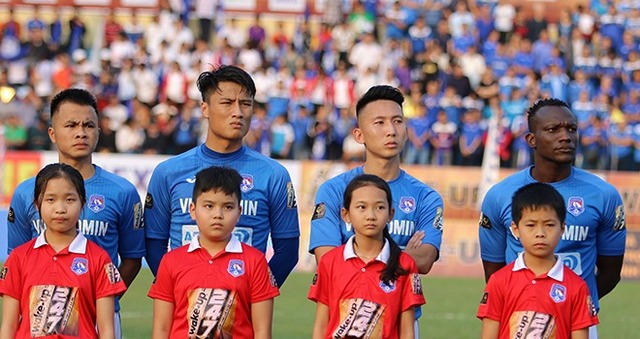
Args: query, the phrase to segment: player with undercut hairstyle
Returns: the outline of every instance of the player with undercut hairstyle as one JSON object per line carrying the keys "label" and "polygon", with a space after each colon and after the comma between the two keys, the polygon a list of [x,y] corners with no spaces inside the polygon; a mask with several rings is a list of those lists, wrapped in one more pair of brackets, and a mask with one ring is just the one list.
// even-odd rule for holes
{"label": "player with undercut hairstyle", "polygon": [[[518,253],[522,252],[522,244],[511,232],[511,198],[517,189],[528,184],[538,182],[551,184],[562,196],[567,206],[566,229],[555,251],[562,262],[569,267],[586,281],[596,308],[600,309],[598,300],[613,290],[619,281],[622,267],[626,236],[626,225],[623,201],[615,187],[595,175],[573,166],[578,144],[578,120],[565,102],[554,98],[538,100],[527,112],[530,131],[525,137],[534,154],[534,165],[504,179],[489,190],[482,203],[479,225],[479,235],[481,254],[486,280],[496,271],[517,259]],[[594,325],[590,329],[590,339],[598,338],[596,329]]]}
{"label": "player with undercut hairstyle", "polygon": [[207,137],[205,143],[161,163],[154,169],[149,185],[145,205],[145,223],[147,251],[146,260],[155,276],[161,259],[168,249],[175,249],[190,242],[197,233],[197,228],[189,212],[196,172],[211,166],[226,166],[237,170],[243,178],[241,186],[242,196],[242,214],[233,234],[242,242],[252,246],[266,253],[269,236],[275,253],[268,263],[280,287],[298,261],[299,238],[300,234],[295,191],[288,172],[281,164],[244,146],[243,139],[248,132],[253,112],[254,97],[256,92],[255,84],[248,73],[235,66],[221,66],[215,69],[201,73],[197,82],[202,98],[201,106],[202,114],[208,121]]}

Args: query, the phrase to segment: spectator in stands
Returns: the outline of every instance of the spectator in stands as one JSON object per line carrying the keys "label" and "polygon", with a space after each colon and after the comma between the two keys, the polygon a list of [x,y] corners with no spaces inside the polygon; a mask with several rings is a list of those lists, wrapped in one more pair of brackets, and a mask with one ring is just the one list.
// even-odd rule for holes
{"label": "spectator in stands", "polygon": [[487,127],[482,121],[481,111],[477,108],[467,109],[463,115],[462,126],[460,131],[459,146],[461,158],[460,161],[460,165],[465,166],[478,166],[482,165],[484,149],[484,140]]}
{"label": "spectator in stands", "polygon": [[291,159],[291,154],[292,146],[295,139],[295,136],[293,128],[287,119],[287,114],[281,114],[276,116],[271,124],[270,131],[270,156],[274,159]]}
{"label": "spectator in stands", "polygon": [[500,43],[504,44],[510,40],[510,36],[514,30],[514,26],[513,21],[516,14],[516,10],[512,4],[505,0],[499,0],[497,5],[493,12],[493,16],[495,21],[495,28],[500,34]]}
{"label": "spectator in stands", "polygon": [[[431,131],[431,126],[434,121],[430,121],[427,115],[426,108],[424,105],[419,105],[416,109],[413,117],[406,120],[408,140],[404,150],[403,163],[408,164],[419,164],[424,165],[429,163],[431,147],[430,143]],[[407,111],[406,104],[405,105],[405,112]],[[412,98],[415,96],[412,91]]]}
{"label": "spectator in stands", "polygon": [[433,148],[432,164],[438,166],[451,166],[453,163],[453,149],[456,145],[457,127],[455,123],[449,120],[447,113],[442,109],[438,114],[436,122],[431,126],[430,141]]}

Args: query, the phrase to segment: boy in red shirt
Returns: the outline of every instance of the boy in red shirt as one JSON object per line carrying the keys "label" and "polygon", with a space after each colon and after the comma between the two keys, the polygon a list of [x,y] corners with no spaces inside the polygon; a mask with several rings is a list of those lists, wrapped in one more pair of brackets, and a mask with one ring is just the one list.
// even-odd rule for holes
{"label": "boy in red shirt", "polygon": [[37,237],[18,247],[11,253],[0,273],[0,293],[3,297],[0,339],[41,337],[66,339],[79,338],[115,338],[114,319],[114,296],[126,291],[126,287],[118,271],[106,251],[84,237],[77,229],[78,220],[86,199],[84,181],[80,173],[69,165],[57,163],[48,165],[39,172],[35,179],[34,202],[46,226],[45,230]]}
{"label": "boy in red shirt", "polygon": [[190,212],[198,227],[199,233],[189,244],[169,252],[162,258],[156,279],[148,294],[154,301],[152,338],[202,338],[206,337],[271,338],[273,300],[279,293],[276,282],[269,269],[265,257],[260,251],[242,243],[231,234],[241,215],[240,199],[242,178],[238,172],[232,169],[213,166],[196,173]]}
{"label": "boy in red shirt", "polygon": [[514,262],[502,268],[491,276],[486,287],[476,316],[482,320],[482,339],[507,338],[525,338],[588,339],[588,327],[598,324],[595,307],[585,282],[554,255],[554,251],[563,234],[565,227],[566,206],[562,197],[551,185],[540,183],[533,183],[520,188],[514,195],[512,201],[512,234],[521,241],[524,250]]}

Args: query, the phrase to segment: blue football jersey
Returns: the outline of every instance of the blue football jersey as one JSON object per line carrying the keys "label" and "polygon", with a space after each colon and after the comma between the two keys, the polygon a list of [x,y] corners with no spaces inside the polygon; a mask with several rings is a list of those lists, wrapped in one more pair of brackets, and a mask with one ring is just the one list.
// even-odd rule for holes
{"label": "blue football jersey", "polygon": [[[439,250],[442,238],[443,220],[443,202],[439,193],[402,170],[397,178],[388,183],[392,192],[393,205],[395,212],[393,219],[389,222],[389,231],[391,236],[400,247],[404,248],[413,234],[418,231],[425,231],[425,236],[422,244],[430,244]],[[344,192],[349,182],[355,177],[364,173],[362,167],[357,167],[328,180],[319,187],[315,199],[315,208],[311,222],[309,251],[313,253],[314,248],[322,246],[339,246],[345,243],[354,233],[351,225],[346,223],[342,220],[340,212],[342,207]]]}
{"label": "blue football jersey", "polygon": [[[96,243],[107,252],[114,263],[119,265],[119,257],[131,259],[142,258],[145,253],[145,248],[143,224],[143,210],[139,195],[135,187],[130,182],[123,178],[94,165],[96,174],[84,181],[87,201],[81,213],[77,228],[90,240]],[[17,186],[12,197],[8,218],[8,252],[36,237],[44,230],[45,226],[34,204],[34,193],[35,177],[26,180]],[[120,309],[116,303],[116,310]]]}
{"label": "blue football jersey", "polygon": [[[595,271],[597,255],[618,256],[624,254],[626,234],[624,206],[620,195],[614,187],[595,175],[574,167],[570,176],[564,180],[550,184],[564,197],[566,206],[566,228],[561,240],[556,249],[556,253],[563,263],[584,279],[589,287],[593,299],[599,309]],[[483,200],[479,225],[479,235],[482,259],[489,262],[504,262],[509,263],[515,260],[519,253],[523,251],[521,244],[511,232],[511,199],[516,190],[530,183],[538,182],[530,175],[531,167],[508,177],[491,188]]]}
{"label": "blue football jersey", "polygon": [[160,163],[154,170],[149,184],[144,213],[147,239],[169,239],[171,250],[189,243],[198,232],[197,226],[189,213],[196,173],[210,166],[225,166],[237,170],[243,178],[241,189],[242,193],[241,202],[242,211],[240,219],[234,230],[234,235],[243,242],[265,252],[269,236],[275,239],[297,238],[300,234],[296,200],[294,188],[288,172],[280,163],[244,147],[235,152],[225,154],[214,152],[202,144],[186,152]]}

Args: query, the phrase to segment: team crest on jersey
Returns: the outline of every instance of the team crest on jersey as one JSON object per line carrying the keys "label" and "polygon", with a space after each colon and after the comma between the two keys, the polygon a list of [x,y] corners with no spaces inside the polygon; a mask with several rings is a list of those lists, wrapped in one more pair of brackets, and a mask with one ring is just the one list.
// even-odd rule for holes
{"label": "team crest on jersey", "polygon": [[95,213],[101,212],[101,211],[105,209],[106,202],[105,195],[94,194],[89,197],[88,202],[88,208]]}
{"label": "team crest on jersey", "polygon": [[624,209],[623,205],[619,205],[616,209],[615,216],[614,231],[619,231],[625,228],[626,226],[626,222]]}
{"label": "team crest on jersey", "polygon": [[15,222],[15,213],[13,208],[11,207],[10,206],[7,216],[7,221],[11,223]]}
{"label": "team crest on jersey", "polygon": [[241,260],[235,259],[231,259],[229,262],[227,270],[229,274],[236,278],[244,274],[245,273],[244,266],[244,262]]}
{"label": "team crest on jersey", "polygon": [[396,282],[394,281],[389,282],[388,284],[383,281],[380,281],[379,284],[380,288],[386,293],[388,293],[393,292],[396,288]]}
{"label": "team crest on jersey", "polygon": [[295,190],[292,182],[288,182],[287,185],[287,208],[290,209],[297,208],[297,202],[295,192]]}
{"label": "team crest on jersey", "polygon": [[412,212],[415,210],[416,206],[415,199],[412,197],[401,197],[399,201],[399,205],[398,208],[402,211],[407,214]]}
{"label": "team crest on jersey", "polygon": [[1,271],[0,269],[0,280],[5,280],[6,277],[8,272],[8,268],[7,267],[3,267]]}
{"label": "team crest on jersey", "polygon": [[88,260],[85,258],[74,258],[73,263],[72,261],[71,269],[76,275],[80,275],[84,274],[88,272]]}
{"label": "team crest on jersey", "polygon": [[326,207],[325,203],[319,203],[318,205],[317,203],[314,209],[314,212],[312,216],[312,220],[320,219],[324,217],[326,212]]}
{"label": "team crest on jersey", "polygon": [[420,275],[417,273],[412,273],[411,276],[411,280],[412,292],[415,294],[423,294],[423,292],[421,280]]}
{"label": "team crest on jersey", "polygon": [[549,294],[553,301],[557,303],[564,302],[566,299],[566,287],[562,285],[557,284],[553,284],[552,286]]}
{"label": "team crest on jersey", "polygon": [[438,230],[441,231],[443,230],[443,208],[441,207],[437,207],[436,212],[436,214],[433,223],[433,227]]}
{"label": "team crest on jersey", "polygon": [[252,175],[246,174],[242,174],[242,180],[240,188],[243,193],[247,193],[248,192],[254,188],[254,180]]}
{"label": "team crest on jersey", "polygon": [[577,217],[585,211],[584,202],[583,198],[581,197],[570,197],[568,200],[567,207],[567,211],[575,217]]}
{"label": "team crest on jersey", "polygon": [[145,199],[145,207],[146,209],[150,209],[153,208],[153,198],[151,194],[149,193],[147,193]]}
{"label": "team crest on jersey", "polygon": [[479,225],[480,227],[488,229],[491,229],[491,224],[490,220],[487,216],[482,213],[480,214]]}

